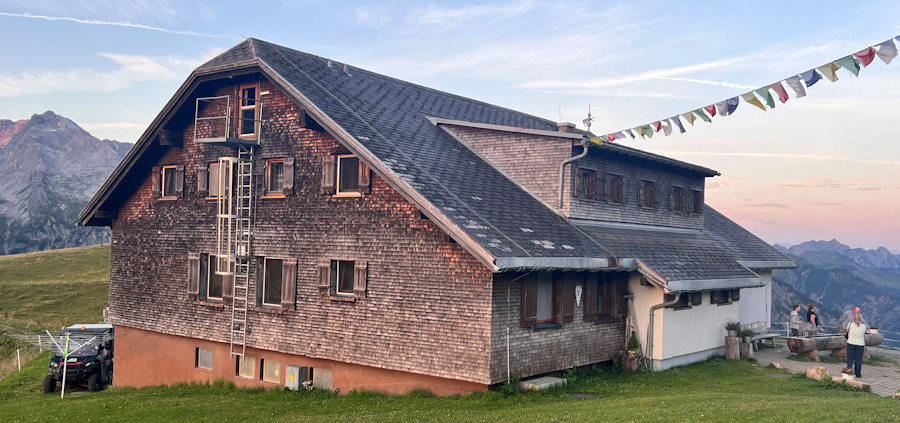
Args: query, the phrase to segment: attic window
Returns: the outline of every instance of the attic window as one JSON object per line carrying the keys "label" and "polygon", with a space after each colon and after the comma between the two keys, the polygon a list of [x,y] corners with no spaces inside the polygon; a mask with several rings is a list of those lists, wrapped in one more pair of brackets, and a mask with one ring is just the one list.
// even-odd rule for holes
{"label": "attic window", "polygon": [[596,196],[596,172],[592,170],[578,168],[575,182],[576,188],[575,197],[586,200],[594,200]]}
{"label": "attic window", "polygon": [[702,214],[703,212],[704,201],[703,192],[698,190],[691,190],[691,212],[695,214]]}
{"label": "attic window", "polygon": [[619,175],[607,174],[605,188],[606,192],[607,202],[611,204],[624,204],[624,181],[623,177]]}
{"label": "attic window", "polygon": [[655,208],[657,205],[657,199],[655,183],[651,181],[641,181],[640,185],[639,196],[639,205],[644,208]]}
{"label": "attic window", "polygon": [[240,86],[240,109],[239,138],[256,138],[258,117],[257,96],[258,88],[256,84]]}
{"label": "attic window", "polygon": [[670,191],[669,204],[669,209],[673,211],[683,211],[683,188],[675,186],[672,186]]}
{"label": "attic window", "polygon": [[337,190],[338,194],[345,193],[359,193],[359,161],[356,156],[348,155],[346,156],[339,156],[337,165],[338,179],[338,185]]}
{"label": "attic window", "polygon": [[183,196],[184,170],[184,165],[167,165],[165,166],[154,166],[152,170],[151,190],[153,198],[174,199]]}
{"label": "attic window", "polygon": [[322,159],[322,192],[325,194],[331,194],[341,196],[356,196],[370,192],[370,178],[371,173],[369,167],[359,160],[357,156],[346,154],[344,155],[336,155],[324,156]]}

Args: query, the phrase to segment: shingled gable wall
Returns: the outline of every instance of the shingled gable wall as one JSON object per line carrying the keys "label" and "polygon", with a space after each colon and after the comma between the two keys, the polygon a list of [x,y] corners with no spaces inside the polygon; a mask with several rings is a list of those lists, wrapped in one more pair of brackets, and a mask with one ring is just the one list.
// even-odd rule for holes
{"label": "shingled gable wall", "polygon": [[[294,258],[298,259],[296,309],[280,313],[251,309],[248,347],[291,354],[292,364],[309,365],[303,358],[331,360],[331,364],[315,361],[320,368],[345,363],[469,382],[483,387],[490,382],[492,273],[430,221],[421,219],[418,209],[373,173],[371,193],[358,197],[337,197],[321,194],[321,157],[347,151],[327,133],[301,128],[298,124],[301,110],[270,82],[263,81],[259,92],[270,92],[260,99],[264,102],[262,146],[259,158],[292,156],[295,160],[294,194],[281,198],[263,198],[257,202],[253,254],[259,256]],[[113,223],[110,287],[110,321],[126,331],[120,342],[129,343],[128,328],[224,343],[227,349],[230,307],[187,299],[188,253],[215,253],[215,201],[197,196],[197,166],[232,150],[193,143],[193,127],[184,127],[184,148],[171,148],[157,164],[184,164],[184,197],[174,200],[152,199],[150,175],[119,211]],[[324,259],[360,260],[368,263],[367,296],[354,302],[333,301],[318,293],[319,275],[318,263]],[[173,382],[152,379],[155,366],[167,366],[166,362],[150,360],[133,364],[144,371],[131,382],[117,376],[116,384],[141,385]],[[358,387],[349,376],[343,380],[336,370],[334,386],[345,392]],[[173,356],[194,363],[194,349],[186,348]],[[196,369],[182,375],[185,381],[207,378]],[[127,364],[128,356],[117,357],[117,367]],[[218,94],[234,94],[234,87],[225,87]]]}

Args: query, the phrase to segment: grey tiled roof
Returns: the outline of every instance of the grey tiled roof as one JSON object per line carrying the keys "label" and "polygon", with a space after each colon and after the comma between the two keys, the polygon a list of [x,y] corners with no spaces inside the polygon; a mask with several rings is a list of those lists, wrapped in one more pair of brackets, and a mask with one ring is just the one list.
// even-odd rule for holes
{"label": "grey tiled roof", "polygon": [[774,248],[748,231],[709,206],[705,206],[704,227],[704,232],[724,246],[733,258],[742,262],[750,268],[790,268],[795,267],[792,259]]}

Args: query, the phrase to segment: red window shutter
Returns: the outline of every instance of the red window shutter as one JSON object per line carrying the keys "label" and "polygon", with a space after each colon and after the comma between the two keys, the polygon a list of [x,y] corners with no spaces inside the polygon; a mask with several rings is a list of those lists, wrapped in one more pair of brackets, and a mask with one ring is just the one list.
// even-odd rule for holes
{"label": "red window shutter", "polygon": [[569,323],[574,321],[575,292],[576,280],[575,281],[576,274],[563,274],[562,283],[562,291],[561,295],[562,301],[562,309],[561,311],[563,323]]}
{"label": "red window shutter", "polygon": [[208,197],[208,165],[204,163],[197,165],[198,196],[203,197]]}
{"label": "red window shutter", "polygon": [[371,176],[371,172],[369,167],[364,163],[360,159],[359,163],[358,184],[358,189],[360,193],[370,193]]}
{"label": "red window shutter", "polygon": [[283,173],[282,192],[285,194],[294,194],[294,157],[289,157],[284,159],[283,166]]}
{"label": "red window shutter", "polygon": [[175,180],[175,193],[176,197],[183,197],[184,183],[184,165],[176,165]]}
{"label": "red window shutter", "polygon": [[322,157],[322,183],[321,188],[323,194],[335,194],[336,190],[336,155],[330,155]]}
{"label": "red window shutter", "polygon": [[361,298],[366,298],[367,282],[367,261],[356,261],[354,265],[354,293],[356,297]]}
{"label": "red window shutter", "polygon": [[281,303],[282,310],[295,310],[297,270],[297,259],[292,259],[286,258],[282,260],[282,280]]}
{"label": "red window shutter", "polygon": [[521,297],[522,301],[521,308],[521,326],[526,328],[535,326],[537,321],[537,302],[538,280],[536,273],[522,278],[522,288]]}
{"label": "red window shutter", "polygon": [[198,253],[188,253],[188,299],[192,301],[198,300],[201,270],[200,267],[200,257]]}
{"label": "red window shutter", "polygon": [[161,166],[153,166],[151,172],[151,192],[153,198],[161,198]]}
{"label": "red window shutter", "polygon": [[583,295],[584,301],[583,320],[587,322],[595,321],[598,317],[598,291],[599,287],[598,280],[600,276],[600,272],[594,273],[587,273],[584,284]]}
{"label": "red window shutter", "polygon": [[324,259],[319,262],[318,266],[319,270],[319,282],[317,286],[320,295],[329,295],[331,283],[330,278],[331,261],[327,259]]}

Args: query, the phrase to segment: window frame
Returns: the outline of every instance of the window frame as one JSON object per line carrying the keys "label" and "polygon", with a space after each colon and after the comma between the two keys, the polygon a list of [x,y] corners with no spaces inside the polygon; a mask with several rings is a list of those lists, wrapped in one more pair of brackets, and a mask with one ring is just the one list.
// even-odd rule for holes
{"label": "window frame", "polygon": [[[204,278],[205,282],[205,290],[204,299],[211,300],[224,301],[225,275],[216,275],[214,271],[218,269],[218,259],[216,254],[205,254],[206,258],[206,267],[205,265],[206,274]],[[218,297],[211,296],[210,292],[212,285],[214,275],[219,278],[217,283],[221,286],[222,295]],[[213,266],[216,266],[214,270]]]}
{"label": "window frame", "polygon": [[[583,276],[572,272],[531,272],[520,278],[521,284],[520,327],[536,330],[556,329],[574,321],[575,293],[575,287]],[[550,319],[538,319],[539,303],[541,299],[539,285],[542,278],[549,278],[550,288],[550,298],[543,301],[550,301]]]}
{"label": "window frame", "polygon": [[704,205],[704,195],[702,190],[694,190],[690,190],[692,202],[691,206],[691,213],[699,215],[703,213]]}
{"label": "window frame", "polygon": [[738,288],[736,289],[732,289],[712,290],[710,293],[710,300],[711,304],[722,305],[727,305],[732,304],[740,300],[740,289]]}
{"label": "window frame", "polygon": [[578,168],[576,172],[575,189],[575,197],[583,200],[594,201],[597,196],[596,180],[599,173],[595,170],[583,168]]}
{"label": "window frame", "polygon": [[669,209],[672,211],[682,212],[684,207],[684,188],[679,186],[672,186],[669,201]]}
{"label": "window frame", "polygon": [[[213,370],[214,364],[214,350],[198,347],[196,347],[195,352],[195,368],[209,370]],[[207,352],[209,356],[209,367],[205,367],[201,365],[201,353]]]}
{"label": "window frame", "polygon": [[[260,359],[260,381],[270,383],[274,383],[278,384],[282,383],[282,377],[281,362],[277,360],[269,359]],[[267,368],[266,366],[271,364],[273,362],[277,366],[276,373],[277,380],[273,380],[272,378],[267,378]]]}
{"label": "window frame", "polygon": [[[351,296],[355,295],[354,289],[356,285],[355,265],[355,261],[349,260],[331,260],[331,272],[332,283],[335,288],[335,294],[341,296]],[[350,268],[350,289],[341,289],[346,287],[342,286],[343,279],[342,276],[345,276],[347,271],[346,266],[349,262]],[[344,264],[344,271],[340,270]]]}
{"label": "window frame", "polygon": [[587,273],[584,282],[584,295],[583,320],[588,322],[601,323],[619,320],[627,316],[627,301],[624,296],[628,293],[628,274],[624,272],[599,272],[595,273]]}
{"label": "window frame", "polygon": [[656,185],[655,181],[641,180],[640,183],[639,200],[638,202],[640,206],[645,209],[655,209],[657,206],[657,202],[658,196],[656,190]]}
{"label": "window frame", "polygon": [[[283,294],[282,290],[284,278],[284,273],[283,271],[285,258],[279,257],[269,257],[267,256],[262,259],[263,264],[262,275],[262,289],[261,304],[264,306],[281,307],[282,303]],[[273,262],[277,260],[280,277],[277,284],[278,290],[278,301],[273,303],[271,302],[267,302],[268,291],[271,284],[269,272],[269,268],[270,262]]]}
{"label": "window frame", "polygon": [[[221,165],[218,161],[208,163],[207,168],[207,198],[212,199],[217,199],[224,194],[223,187],[219,186],[220,179]],[[214,185],[218,189],[213,190]]]}
{"label": "window frame", "polygon": [[[235,356],[235,361],[236,365],[235,370],[235,376],[246,379],[256,379],[256,356],[246,355],[246,354],[242,356],[241,355]],[[249,375],[241,374],[245,367],[241,363],[249,363],[249,369],[253,373]]]}
{"label": "window frame", "polygon": [[[160,168],[161,175],[160,176],[161,185],[160,190],[160,199],[177,199],[177,179],[178,165],[165,165]],[[171,185],[172,192],[167,194],[167,180],[172,180],[171,181]],[[167,175],[170,177],[167,179]]]}
{"label": "window frame", "polygon": [[[255,139],[258,137],[259,125],[259,83],[240,85],[238,89],[239,96],[238,101],[238,126],[237,130],[238,138],[243,139]],[[252,122],[253,128],[252,132],[244,133],[244,124],[246,120],[244,113],[249,110],[253,110],[253,115]],[[245,96],[245,92],[250,89],[254,90],[254,97]]]}
{"label": "window frame", "polygon": [[[350,154],[342,154],[336,156],[336,176],[335,187],[337,196],[357,196],[361,195],[359,184],[359,159],[356,155]],[[355,182],[355,187],[352,189],[342,189],[342,182],[344,181],[343,172],[345,168],[342,164],[342,162],[347,159],[355,159],[355,165],[350,167],[351,169],[355,169],[355,173],[356,177],[351,179]]]}
{"label": "window frame", "polygon": [[[285,158],[272,158],[268,159],[265,159],[265,197],[285,197],[285,162],[286,162]],[[278,186],[273,188],[272,173],[276,168],[280,170],[279,181]]]}
{"label": "window frame", "polygon": [[608,173],[607,178],[609,186],[609,191],[607,194],[607,203],[618,205],[624,204],[625,193],[624,190],[624,176]]}
{"label": "window frame", "polygon": [[672,301],[674,296],[678,294],[678,302],[672,305],[667,306],[667,308],[671,308],[675,310],[682,310],[691,309],[693,302],[692,293],[688,292],[683,292],[676,294],[664,294],[664,300],[667,302]]}

